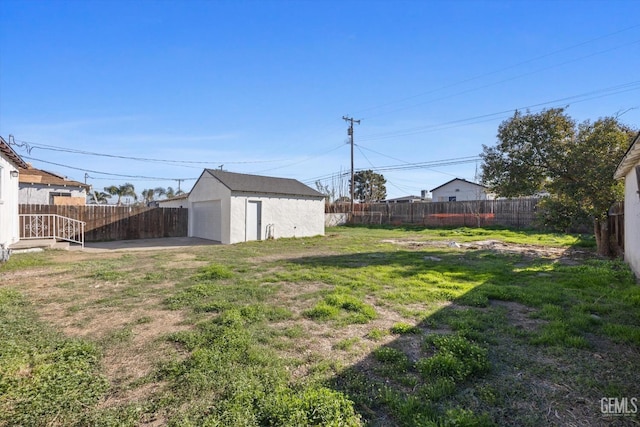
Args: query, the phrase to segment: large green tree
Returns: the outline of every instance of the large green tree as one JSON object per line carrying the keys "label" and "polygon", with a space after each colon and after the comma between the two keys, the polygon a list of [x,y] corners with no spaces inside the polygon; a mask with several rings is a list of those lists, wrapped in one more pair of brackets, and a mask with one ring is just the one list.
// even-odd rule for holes
{"label": "large green tree", "polygon": [[386,199],[386,180],[383,175],[376,173],[371,170],[365,170],[354,173],[354,188],[355,198],[364,203],[380,201]]}
{"label": "large green tree", "polygon": [[628,148],[634,132],[615,118],[601,118],[594,122],[586,121],[578,125],[565,112],[562,107],[543,111],[537,114],[516,112],[513,117],[503,122],[498,128],[498,144],[492,147],[483,146],[482,182],[497,194],[506,197],[528,196],[541,191],[548,191],[557,205],[563,205],[577,214],[587,215],[593,222],[599,254],[607,255],[611,253],[607,216],[609,209],[613,203],[622,199],[623,193],[622,184],[613,178],[614,171]]}

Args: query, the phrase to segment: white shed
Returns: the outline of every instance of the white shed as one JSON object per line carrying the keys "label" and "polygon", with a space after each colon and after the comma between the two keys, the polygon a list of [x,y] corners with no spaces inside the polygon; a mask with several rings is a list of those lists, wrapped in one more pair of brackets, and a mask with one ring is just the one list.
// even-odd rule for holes
{"label": "white shed", "polygon": [[634,139],[629,149],[618,166],[614,175],[614,179],[624,179],[625,188],[624,201],[624,236],[625,260],[630,266],[638,278],[640,278],[640,133],[638,133]]}
{"label": "white shed", "polygon": [[480,184],[475,183],[459,178],[455,178],[431,190],[432,194],[432,201],[436,202],[449,201],[468,201],[487,200],[492,198],[487,193],[487,187]]}
{"label": "white shed", "polygon": [[23,159],[10,147],[2,137],[0,137],[0,259],[5,259],[8,254],[8,247],[19,240],[19,203],[18,199],[19,189],[19,168],[23,168],[27,166]]}
{"label": "white shed", "polygon": [[189,220],[189,236],[219,241],[224,244],[284,237],[306,237],[324,234],[324,195],[294,179],[279,178],[235,173],[219,170],[205,169],[188,196]]}

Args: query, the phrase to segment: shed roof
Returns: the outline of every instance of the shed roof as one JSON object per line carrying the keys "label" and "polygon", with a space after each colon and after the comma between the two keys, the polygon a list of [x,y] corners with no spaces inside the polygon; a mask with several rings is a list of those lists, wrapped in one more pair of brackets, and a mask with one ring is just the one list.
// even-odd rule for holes
{"label": "shed roof", "polygon": [[69,180],[65,177],[54,173],[34,168],[30,165],[26,163],[25,167],[20,169],[19,182],[21,184],[29,184],[52,185],[78,187],[86,190],[90,190],[90,185],[85,184],[77,181]]}
{"label": "shed roof", "polygon": [[451,180],[429,191],[431,191],[432,192],[441,188],[442,187],[455,181],[459,181],[486,189],[487,188],[486,186],[459,178],[455,178]]}
{"label": "shed roof", "polygon": [[21,168],[27,166],[26,162],[18,155],[4,139],[0,135],[0,152],[5,155],[5,157],[9,159],[16,167]]}
{"label": "shed roof", "polygon": [[316,198],[324,197],[323,194],[294,179],[271,177],[237,173],[212,169],[205,169],[205,173],[209,174],[215,178],[232,191],[237,192],[245,192],[265,194],[274,194],[304,196]]}
{"label": "shed roof", "polygon": [[640,164],[640,131],[635,137],[632,142],[628,150],[623,158],[619,164],[614,174],[614,179],[621,179],[625,177],[628,173],[635,165]]}

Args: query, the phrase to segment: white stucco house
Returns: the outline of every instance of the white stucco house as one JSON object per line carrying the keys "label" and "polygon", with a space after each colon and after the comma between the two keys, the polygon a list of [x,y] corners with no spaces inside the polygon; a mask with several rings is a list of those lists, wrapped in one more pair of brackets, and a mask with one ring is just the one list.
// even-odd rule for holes
{"label": "white stucco house", "polygon": [[219,170],[205,169],[190,192],[188,198],[189,220],[189,236],[214,240],[226,244],[273,238],[294,237],[304,237],[324,235],[324,220],[325,196],[317,191],[293,179],[270,177],[236,173]]}
{"label": "white stucco house", "polygon": [[85,205],[90,186],[80,182],[67,179],[67,177],[50,172],[34,168],[30,164],[20,170],[19,187],[19,204],[69,205]]}
{"label": "white stucco house", "polygon": [[433,202],[454,201],[467,201],[488,200],[493,199],[493,196],[487,192],[488,190],[486,186],[468,181],[464,179],[455,178],[431,190]]}
{"label": "white stucco house", "polygon": [[188,208],[188,199],[189,193],[184,193],[177,196],[156,201],[158,206],[164,208]]}
{"label": "white stucco house", "polygon": [[2,137],[0,137],[0,260],[6,259],[9,253],[8,246],[19,241],[19,208],[18,193],[19,169],[27,166],[23,159],[16,153]]}
{"label": "white stucco house", "polygon": [[638,133],[634,139],[629,149],[618,166],[614,175],[614,179],[624,180],[625,187],[624,200],[624,236],[625,260],[630,266],[638,278],[640,278],[640,133]]}

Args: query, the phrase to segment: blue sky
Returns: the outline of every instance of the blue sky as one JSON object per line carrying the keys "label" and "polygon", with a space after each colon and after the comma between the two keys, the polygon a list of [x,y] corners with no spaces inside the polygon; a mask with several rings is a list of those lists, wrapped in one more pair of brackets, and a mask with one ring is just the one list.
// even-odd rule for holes
{"label": "blue sky", "polygon": [[[316,179],[335,184],[331,177],[350,170],[350,156],[345,115],[362,121],[355,128],[355,168],[379,170],[386,178],[389,198],[428,191],[457,176],[473,181],[483,144],[493,146],[498,125],[516,110],[568,106],[568,113],[578,121],[619,114],[622,122],[640,128],[640,1],[577,1],[169,1],[54,1],[0,1],[0,133],[7,141],[11,133],[19,145],[15,150],[38,168],[50,170],[90,184],[99,190],[111,184],[133,183],[137,191],[160,186],[189,190],[204,167],[298,179],[315,188]],[[428,163],[458,158],[466,163],[435,166]],[[163,162],[135,160],[131,158],[157,159]]]}

